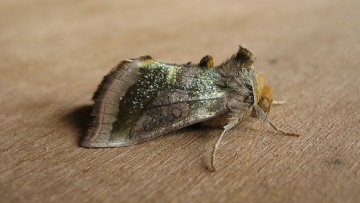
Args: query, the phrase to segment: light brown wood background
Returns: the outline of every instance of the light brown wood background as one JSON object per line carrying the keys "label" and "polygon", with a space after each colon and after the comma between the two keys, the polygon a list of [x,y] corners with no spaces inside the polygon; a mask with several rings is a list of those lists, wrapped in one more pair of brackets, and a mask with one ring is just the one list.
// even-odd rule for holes
{"label": "light brown wood background", "polygon": [[[222,202],[360,202],[360,140],[359,136],[360,104],[360,2],[356,0],[291,0],[253,1],[249,0],[209,1],[168,1],[164,0],[130,1],[85,1],[1,0],[0,7],[0,192],[1,202]],[[159,60],[184,63],[190,61],[197,62],[206,54],[212,55],[217,65],[236,52],[239,44],[244,44],[257,55],[256,68],[265,75],[266,82],[272,87],[275,100],[287,100],[286,104],[273,107],[270,116],[278,125],[301,134],[299,138],[280,135],[251,118],[227,133],[221,144],[216,161],[218,171],[214,173],[208,171],[212,146],[222,129],[193,126],[170,133],[166,136],[138,145],[124,148],[102,149],[86,149],[79,146],[79,141],[85,132],[90,121],[91,99],[93,93],[104,75],[121,60],[148,54]]]}

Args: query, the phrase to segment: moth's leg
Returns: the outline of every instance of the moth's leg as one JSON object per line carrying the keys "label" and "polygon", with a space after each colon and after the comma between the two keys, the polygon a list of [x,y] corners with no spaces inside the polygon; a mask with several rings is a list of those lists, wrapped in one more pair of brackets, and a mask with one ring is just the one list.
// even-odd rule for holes
{"label": "moth's leg", "polygon": [[209,55],[207,55],[203,57],[200,61],[198,65],[204,67],[208,68],[212,68],[214,64],[213,59],[214,58]]}
{"label": "moth's leg", "polygon": [[211,163],[212,171],[215,171],[216,170],[214,165],[214,161],[217,149],[224,135],[227,131],[228,130],[224,129],[220,136],[218,138],[213,147],[212,155],[211,159]]}
{"label": "moth's leg", "polygon": [[213,147],[212,155],[211,159],[211,163],[212,171],[215,171],[216,170],[214,164],[214,163],[216,152],[220,143],[220,142],[222,139],[225,133],[231,129],[236,125],[239,123],[240,119],[236,119],[230,122],[222,128],[224,128],[224,129],[220,136],[218,138]]}
{"label": "moth's leg", "polygon": [[297,137],[300,135],[295,133],[289,132],[284,131],[277,126],[269,120],[268,121],[271,126],[272,127],[277,131],[286,135],[293,136],[297,136]]}
{"label": "moth's leg", "polygon": [[285,102],[287,101],[283,100],[278,101],[276,100],[271,103],[274,105],[281,105],[287,103]]}

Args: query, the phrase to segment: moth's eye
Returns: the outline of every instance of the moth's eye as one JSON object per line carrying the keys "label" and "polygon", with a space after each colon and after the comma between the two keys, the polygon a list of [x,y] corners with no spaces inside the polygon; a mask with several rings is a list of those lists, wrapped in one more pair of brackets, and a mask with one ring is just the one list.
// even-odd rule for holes
{"label": "moth's eye", "polygon": [[265,84],[262,90],[262,93],[258,103],[258,105],[263,111],[267,113],[268,112],[270,111],[270,107],[272,103],[272,96],[271,89],[266,85]]}
{"label": "moth's eye", "polygon": [[261,97],[261,98],[258,103],[258,106],[266,113],[270,110],[270,106],[271,104],[269,99],[265,97]]}

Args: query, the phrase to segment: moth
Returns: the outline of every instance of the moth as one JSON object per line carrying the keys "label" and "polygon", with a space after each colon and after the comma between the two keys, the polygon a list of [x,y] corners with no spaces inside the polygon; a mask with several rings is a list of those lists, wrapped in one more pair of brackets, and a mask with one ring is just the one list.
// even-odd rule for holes
{"label": "moth", "polygon": [[299,136],[293,133],[283,131],[267,118],[273,101],[270,88],[264,84],[264,76],[254,69],[253,64],[255,60],[253,53],[241,45],[238,52],[221,64],[214,67],[212,57],[208,55],[202,58],[198,64],[187,63],[183,64],[169,63],[156,60],[149,56],[143,56],[139,58],[124,60],[107,75],[103,79],[93,97],[95,103],[92,114],[93,120],[87,133],[81,143],[83,147],[91,148],[106,147],[122,147],[141,143],[181,128],[197,123],[222,126],[223,130],[214,145],[211,158],[211,167],[215,171],[214,162],[216,152],[220,142],[226,132],[248,117],[254,117],[269,125],[282,134]]}

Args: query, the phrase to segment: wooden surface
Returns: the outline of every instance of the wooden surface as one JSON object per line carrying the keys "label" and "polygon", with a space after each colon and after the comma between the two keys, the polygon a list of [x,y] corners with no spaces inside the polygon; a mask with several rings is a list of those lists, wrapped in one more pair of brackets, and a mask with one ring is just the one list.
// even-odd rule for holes
{"label": "wooden surface", "polygon": [[[0,196],[1,202],[227,202],[360,202],[360,140],[359,136],[360,106],[359,102],[360,78],[360,3],[356,0],[325,0],[221,1],[127,1],[45,1],[3,0],[0,4],[0,108]],[[286,104],[273,107],[270,116],[278,125],[301,134],[299,138],[279,135],[270,128],[250,119],[237,126],[224,137],[217,155],[216,163],[218,170],[214,174],[208,171],[212,146],[222,129],[195,126],[182,129],[143,144],[124,148],[102,149],[86,149],[79,146],[79,141],[85,132],[90,121],[91,99],[93,93],[105,74],[121,60],[148,54],[159,60],[184,63],[190,61],[197,62],[206,54],[213,55],[216,65],[236,52],[239,44],[244,44],[257,55],[256,68],[265,75],[265,79],[272,88],[276,100],[286,100]]]}

